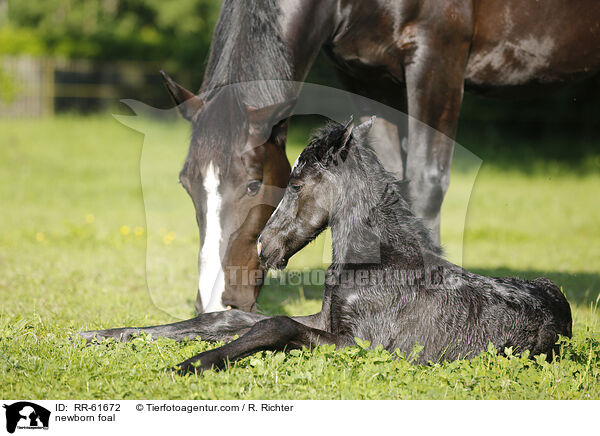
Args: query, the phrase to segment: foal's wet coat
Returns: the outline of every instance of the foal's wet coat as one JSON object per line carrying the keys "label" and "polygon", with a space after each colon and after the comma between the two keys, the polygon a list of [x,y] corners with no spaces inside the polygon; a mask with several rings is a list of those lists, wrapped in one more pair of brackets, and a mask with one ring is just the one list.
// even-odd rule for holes
{"label": "foal's wet coat", "polygon": [[417,359],[422,363],[475,357],[491,343],[501,352],[508,346],[517,352],[528,350],[534,355],[545,353],[550,360],[556,352],[559,335],[571,337],[572,321],[570,307],[560,290],[545,277],[530,281],[513,278],[489,278],[471,273],[445,260],[421,219],[414,216],[407,198],[407,186],[385,170],[366,141],[372,120],[355,128],[334,123],[321,130],[302,153],[294,167],[282,201],[259,238],[258,252],[261,262],[267,267],[284,267],[289,258],[329,226],[332,232],[333,260],[327,272],[321,312],[307,317],[269,317],[234,310],[203,314],[187,321],[161,326],[104,330],[81,333],[87,339],[109,337],[125,341],[138,331],[176,339],[199,337],[205,340],[231,340],[236,334],[241,337],[218,348],[200,354],[180,364],[178,368],[182,373],[225,367],[227,361],[234,361],[262,350],[286,350],[323,344],[352,345],[355,337],[370,341],[373,346],[381,345],[388,351],[399,350],[408,354],[416,343],[424,347]]}

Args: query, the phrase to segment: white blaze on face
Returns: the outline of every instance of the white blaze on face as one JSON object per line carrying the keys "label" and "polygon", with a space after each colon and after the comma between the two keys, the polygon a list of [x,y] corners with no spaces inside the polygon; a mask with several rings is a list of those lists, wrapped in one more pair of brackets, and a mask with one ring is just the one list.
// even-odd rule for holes
{"label": "white blaze on face", "polygon": [[220,219],[221,201],[221,197],[218,191],[219,185],[219,173],[211,161],[204,176],[203,185],[206,192],[206,221],[204,241],[199,258],[199,291],[201,296],[204,312],[211,312],[225,310],[221,300],[224,289],[224,274],[221,263],[220,256],[220,246],[222,234]]}

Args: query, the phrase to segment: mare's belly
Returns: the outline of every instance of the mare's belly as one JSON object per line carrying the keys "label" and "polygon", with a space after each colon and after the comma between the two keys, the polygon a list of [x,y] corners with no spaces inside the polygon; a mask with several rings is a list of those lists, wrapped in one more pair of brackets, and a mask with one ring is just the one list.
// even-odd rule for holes
{"label": "mare's belly", "polygon": [[495,89],[500,90],[559,85],[593,74],[600,66],[600,10],[596,0],[579,0],[575,3],[562,0],[546,0],[542,2],[531,0],[510,1],[502,0],[484,0],[479,3],[474,18],[475,24],[474,35],[465,75],[466,89],[493,94]]}

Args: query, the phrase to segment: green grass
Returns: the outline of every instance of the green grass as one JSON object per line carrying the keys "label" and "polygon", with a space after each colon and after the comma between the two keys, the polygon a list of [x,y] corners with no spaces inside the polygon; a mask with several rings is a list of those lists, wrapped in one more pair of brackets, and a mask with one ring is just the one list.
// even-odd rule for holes
{"label": "green grass", "polygon": [[[128,344],[106,343],[90,347],[68,338],[79,330],[169,322],[193,314],[197,241],[191,204],[175,180],[185,152],[188,133],[186,124],[140,124],[151,131],[142,157],[143,136],[108,117],[64,117],[46,120],[0,120],[0,398],[164,398],[397,399],[401,398],[600,399],[600,312],[598,308],[600,285],[600,210],[597,198],[600,191],[600,159],[592,159],[585,172],[559,164],[545,165],[543,160],[520,162],[513,168],[484,161],[471,196],[466,221],[461,215],[466,199],[458,193],[469,192],[472,171],[454,171],[451,191],[444,206],[443,239],[449,257],[470,269],[490,275],[547,276],[564,289],[574,312],[574,339],[563,344],[564,359],[553,362],[485,353],[473,360],[422,366],[410,364],[410,357],[397,359],[382,350],[367,350],[359,346],[340,351],[327,347],[289,353],[262,353],[242,360],[226,371],[208,372],[198,377],[178,377],[164,369],[214,345],[198,341],[178,342],[140,337]],[[262,311],[272,314],[307,314],[320,309],[320,288],[311,286],[272,286],[264,288],[259,301]],[[327,261],[326,237],[322,237],[292,259],[290,268],[304,269],[321,268]],[[301,128],[290,133],[290,157],[294,158],[306,138]],[[149,194],[145,216],[142,188]],[[146,247],[150,255],[146,273]]]}

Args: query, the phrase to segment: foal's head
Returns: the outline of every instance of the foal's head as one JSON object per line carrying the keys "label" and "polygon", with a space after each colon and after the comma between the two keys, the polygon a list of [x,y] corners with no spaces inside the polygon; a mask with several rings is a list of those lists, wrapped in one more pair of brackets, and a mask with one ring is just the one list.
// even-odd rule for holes
{"label": "foal's head", "polygon": [[340,181],[347,173],[345,164],[353,145],[364,140],[373,123],[374,118],[354,128],[351,120],[345,125],[331,123],[316,133],[307,147],[303,150],[293,167],[283,198],[258,239],[257,249],[261,262],[268,268],[285,268],[290,257],[304,247],[324,230],[330,222],[336,201],[345,194],[343,185]]}

